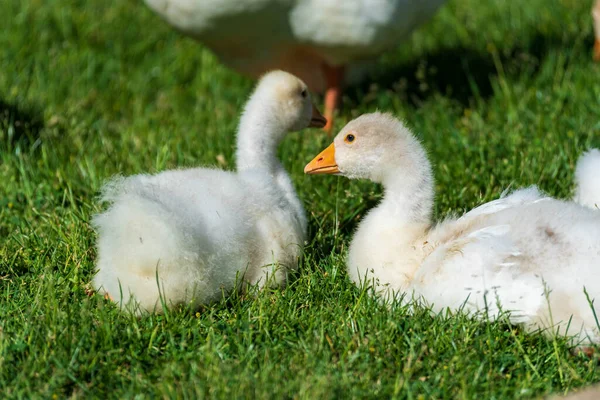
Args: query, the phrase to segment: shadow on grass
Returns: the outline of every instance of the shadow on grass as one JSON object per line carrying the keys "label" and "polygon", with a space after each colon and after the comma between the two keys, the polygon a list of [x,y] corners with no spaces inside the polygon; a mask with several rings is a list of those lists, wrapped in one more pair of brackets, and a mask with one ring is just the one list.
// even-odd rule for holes
{"label": "shadow on grass", "polygon": [[26,108],[15,104],[12,104],[0,99],[0,140],[6,144],[9,149],[16,143],[27,145],[33,144],[40,136],[40,131],[44,128],[43,119],[38,111],[30,108]]}
{"label": "shadow on grass", "polygon": [[[380,88],[390,89],[405,102],[417,106],[432,95],[440,93],[466,106],[475,98],[484,99],[493,95],[492,78],[498,75],[498,66],[501,66],[504,75],[509,78],[524,74],[533,75],[537,73],[544,59],[552,49],[572,49],[579,39],[575,37],[561,37],[558,33],[552,36],[545,36],[539,32],[527,45],[510,49],[492,48],[487,51],[463,47],[442,49],[420,58],[414,59],[406,63],[389,62],[392,65],[382,66],[381,71],[375,72],[361,84],[347,90],[347,95],[352,104],[359,104],[374,83]],[[578,44],[590,49],[590,60],[593,41],[591,36]]]}

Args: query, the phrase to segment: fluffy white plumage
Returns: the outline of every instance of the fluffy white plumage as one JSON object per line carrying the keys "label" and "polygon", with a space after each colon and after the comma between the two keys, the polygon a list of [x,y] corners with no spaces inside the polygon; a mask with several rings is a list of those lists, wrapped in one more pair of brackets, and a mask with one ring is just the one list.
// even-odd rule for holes
{"label": "fluffy white plumage", "polygon": [[[575,343],[599,342],[600,338],[593,313],[584,292],[584,287],[592,300],[600,298],[600,212],[575,203],[558,200],[545,196],[535,187],[519,190],[476,208],[459,218],[450,218],[436,225],[431,225],[431,211],[434,197],[431,167],[423,147],[401,122],[388,115],[375,113],[361,116],[347,124],[334,140],[333,146],[319,155],[306,168],[307,173],[338,172],[353,178],[366,178],[383,184],[385,193],[383,201],[362,220],[351,242],[347,263],[349,277],[358,285],[371,280],[384,297],[400,293],[413,294],[437,311],[445,309],[486,312],[489,318],[496,319],[501,311],[510,311],[510,322],[524,324],[527,329],[550,328],[547,332],[571,335]],[[596,194],[597,183],[588,172],[598,161],[595,150],[583,158],[578,167],[579,193]],[[322,164],[328,160],[334,167]]]}
{"label": "fluffy white plumage", "polygon": [[597,149],[592,149],[584,154],[578,161],[575,173],[576,188],[574,200],[579,203],[586,206],[597,209],[600,208],[600,151]]}
{"label": "fluffy white plumage", "polygon": [[300,77],[314,90],[325,90],[325,78],[321,72],[322,64],[352,67],[353,63],[372,58],[397,45],[403,40],[418,26],[430,17],[445,0],[215,0],[145,0],[148,6],[177,29],[201,41],[216,53],[225,64],[247,75],[257,76],[273,68],[286,70]]}
{"label": "fluffy white plumage", "polygon": [[206,168],[167,171],[154,175],[141,175],[113,179],[104,187],[102,199],[111,203],[110,209],[94,218],[93,222],[98,232],[98,254],[97,273],[93,281],[94,288],[110,295],[115,301],[127,304],[133,297],[145,311],[162,311],[162,303],[199,305],[214,301],[243,281],[261,287],[266,284],[281,285],[285,283],[288,270],[296,269],[302,249],[306,228],[306,216],[289,178],[276,157],[277,146],[287,132],[304,128],[312,124],[322,126],[324,121],[314,109],[304,83],[288,73],[277,71],[263,77],[247,104],[239,126],[237,155],[238,173]]}

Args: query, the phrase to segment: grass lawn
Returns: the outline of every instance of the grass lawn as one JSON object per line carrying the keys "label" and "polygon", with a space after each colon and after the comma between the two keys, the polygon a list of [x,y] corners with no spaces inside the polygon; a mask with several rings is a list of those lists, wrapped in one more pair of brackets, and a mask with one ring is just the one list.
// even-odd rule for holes
{"label": "grass lawn", "polygon": [[[347,244],[359,218],[382,196],[378,186],[336,177],[306,177],[302,167],[330,141],[317,129],[293,134],[283,144],[280,152],[310,216],[309,241],[303,263],[288,288],[229,298],[197,312],[181,311],[135,319],[98,296],[88,296],[95,259],[95,235],[88,222],[102,208],[95,199],[103,180],[117,173],[154,172],[177,167],[217,164],[217,155],[226,168],[233,168],[234,135],[240,110],[254,83],[221,66],[216,58],[197,43],[174,32],[139,1],[6,0],[0,20],[0,393],[7,398],[179,397],[336,398],[342,397],[457,398],[497,399],[534,398],[553,393],[565,393],[600,380],[595,361],[571,354],[565,340],[550,341],[505,324],[479,322],[462,315],[432,316],[424,309],[411,316],[404,307],[385,308],[349,282],[343,267]],[[498,197],[504,188],[536,184],[551,195],[563,198],[571,196],[574,164],[584,149],[600,146],[600,66],[591,62],[592,33],[591,0],[452,0],[402,47],[383,56],[367,84],[347,90],[336,128],[361,113],[378,109],[393,112],[419,133],[430,153],[437,182],[436,219]]]}

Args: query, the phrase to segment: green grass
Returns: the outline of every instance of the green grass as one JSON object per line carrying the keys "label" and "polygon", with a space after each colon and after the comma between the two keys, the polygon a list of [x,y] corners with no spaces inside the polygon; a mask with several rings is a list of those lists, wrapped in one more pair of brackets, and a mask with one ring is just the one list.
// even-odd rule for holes
{"label": "green grass", "polygon": [[[101,207],[95,199],[103,180],[117,173],[154,172],[175,167],[216,164],[220,154],[232,169],[235,128],[241,108],[252,87],[252,82],[224,68],[209,52],[170,29],[138,1],[9,0],[3,3],[0,25],[0,393],[11,398],[178,397],[336,398],[341,397],[458,398],[529,398],[567,392],[600,380],[595,361],[571,354],[565,340],[550,341],[502,323],[487,324],[460,315],[435,317],[420,308],[413,316],[402,307],[385,308],[349,282],[343,269],[347,243],[358,220],[381,197],[378,186],[336,177],[306,177],[302,167],[329,142],[317,129],[291,135],[281,147],[281,156],[310,215],[310,240],[301,269],[287,288],[231,298],[196,312],[180,311],[138,319],[124,314],[97,296],[87,296],[95,260],[94,235],[88,221]],[[437,181],[436,219],[498,197],[504,188],[536,184],[553,196],[570,196],[574,163],[584,149],[600,145],[600,66],[591,63],[592,27],[589,0],[560,0],[503,1],[452,0],[402,47],[384,56],[367,84],[347,90],[337,128],[359,114],[377,109],[395,112],[419,133],[431,155]]]}

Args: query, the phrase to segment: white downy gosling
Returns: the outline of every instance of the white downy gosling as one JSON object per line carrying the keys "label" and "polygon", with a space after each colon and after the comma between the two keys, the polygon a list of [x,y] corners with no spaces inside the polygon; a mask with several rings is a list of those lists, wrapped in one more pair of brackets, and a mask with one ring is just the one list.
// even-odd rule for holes
{"label": "white downy gosling", "polygon": [[[370,281],[384,297],[396,294],[412,295],[430,305],[435,312],[445,310],[487,311],[488,318],[497,319],[501,310],[508,311],[512,323],[524,325],[527,330],[549,328],[545,332],[571,335],[575,344],[598,342],[600,338],[593,312],[585,293],[584,288],[592,300],[600,301],[600,213],[576,203],[553,199],[542,194],[534,187],[519,190],[478,207],[459,218],[450,218],[434,226],[431,220],[434,197],[434,181],[427,155],[422,145],[401,122],[389,115],[375,113],[361,116],[347,124],[336,137],[331,145],[306,166],[305,172],[311,174],[339,174],[355,179],[368,179],[382,184],[384,188],[383,201],[363,218],[350,244],[347,265],[349,277],[358,285]],[[586,166],[585,161],[578,170],[583,174]]]}
{"label": "white downy gosling", "polygon": [[305,212],[288,175],[276,157],[278,145],[288,132],[300,130],[310,126],[323,127],[326,121],[313,106],[306,85],[293,75],[275,70],[262,78],[247,103],[240,121],[237,137],[237,172],[200,168],[167,171],[154,175],[139,175],[114,179],[104,186],[102,200],[112,203],[108,209],[94,218],[93,223],[98,233],[98,250],[97,273],[92,283],[95,288],[122,305],[128,305],[133,298],[140,308],[135,311],[162,312],[164,305],[188,304],[193,307],[217,300],[243,282],[262,287],[267,284],[276,286],[285,284],[288,270],[296,269],[306,235]]}

